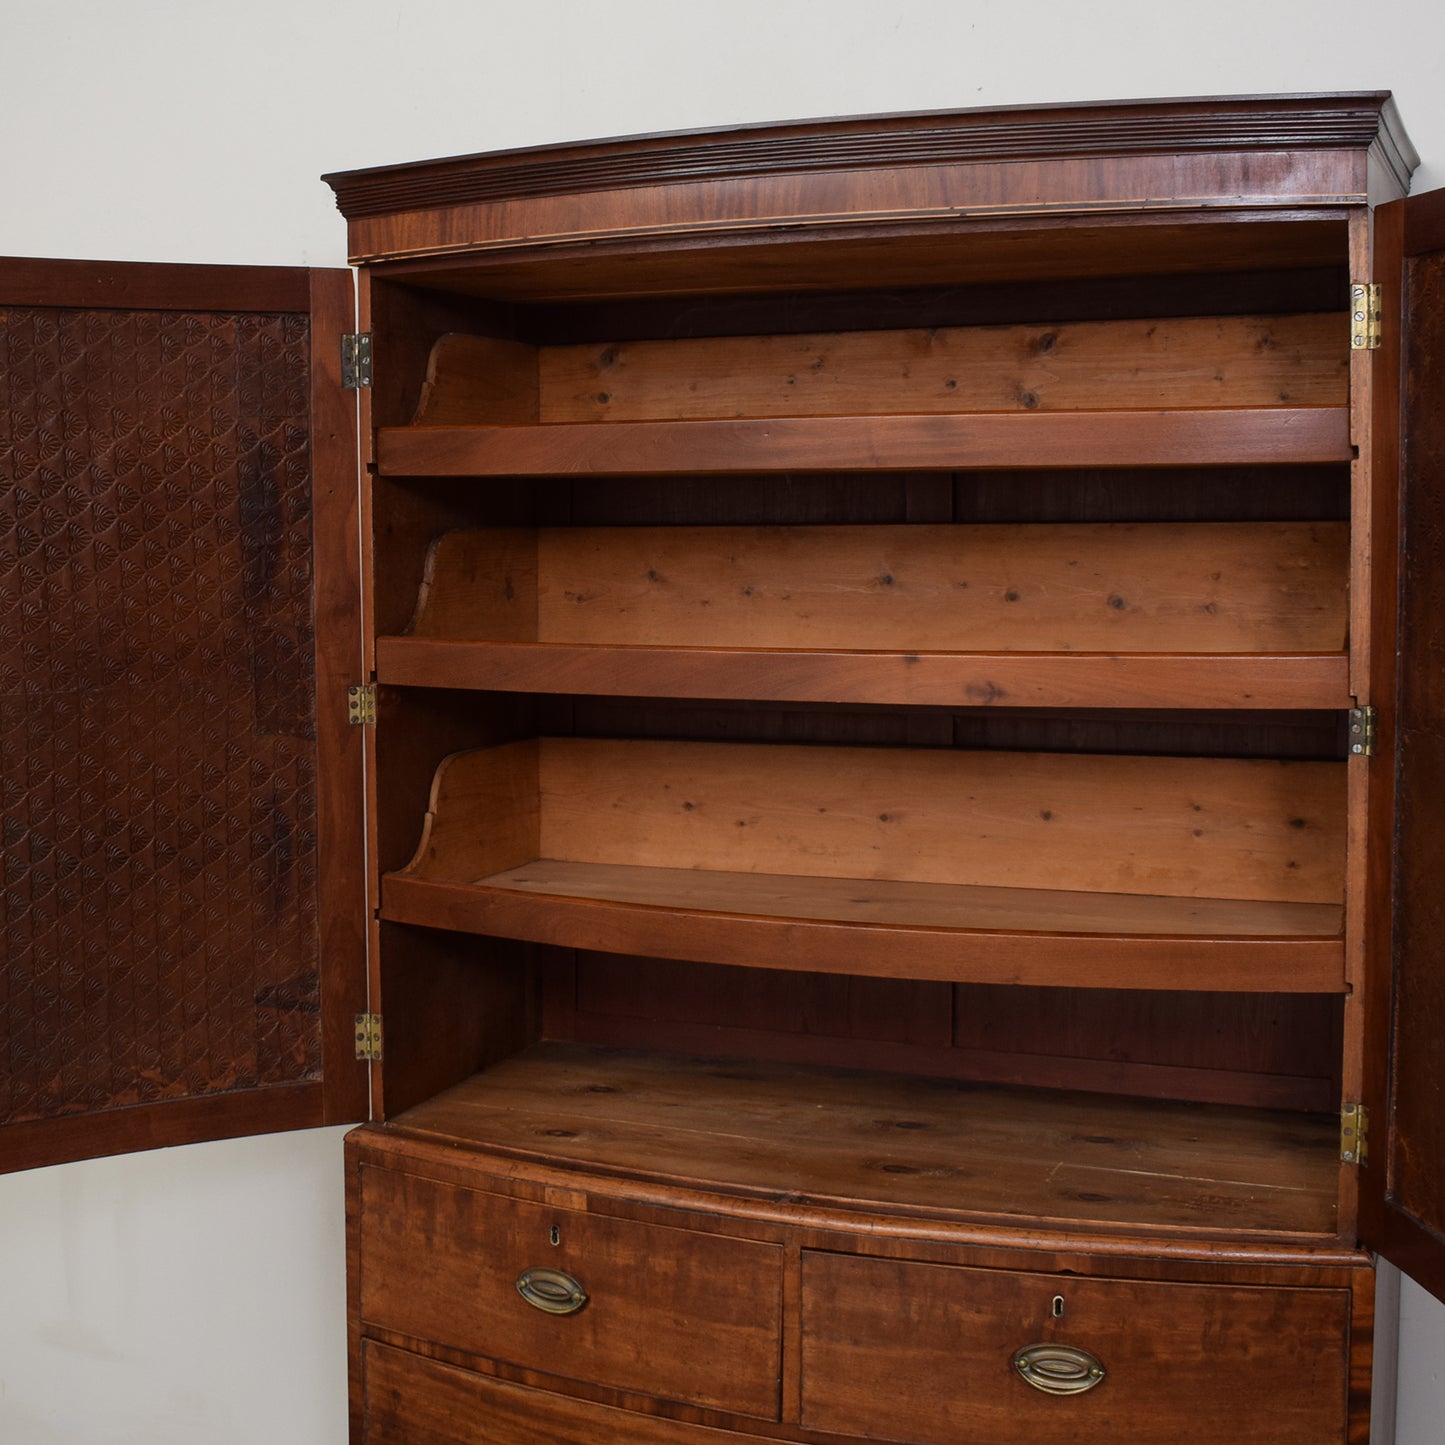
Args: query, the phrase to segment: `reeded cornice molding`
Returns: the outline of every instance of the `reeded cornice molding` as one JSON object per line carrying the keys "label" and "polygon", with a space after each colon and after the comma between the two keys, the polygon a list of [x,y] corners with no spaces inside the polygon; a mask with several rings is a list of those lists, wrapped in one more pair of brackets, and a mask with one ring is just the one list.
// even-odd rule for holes
{"label": "reeded cornice molding", "polygon": [[340,210],[348,220],[403,212],[593,191],[799,173],[1058,158],[1245,151],[1372,150],[1405,192],[1420,158],[1404,131],[1389,91],[1000,108],[835,119],[670,133],[494,152],[328,174]]}

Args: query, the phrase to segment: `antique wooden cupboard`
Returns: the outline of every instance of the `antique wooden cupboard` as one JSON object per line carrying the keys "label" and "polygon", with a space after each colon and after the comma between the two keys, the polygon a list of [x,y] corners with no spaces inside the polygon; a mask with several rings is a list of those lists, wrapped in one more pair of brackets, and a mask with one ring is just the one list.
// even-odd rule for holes
{"label": "antique wooden cupboard", "polygon": [[0,681],[5,703],[6,1167],[250,1131],[371,1117],[348,1141],[354,1437],[369,1442],[1081,1441],[1362,1442],[1368,1435],[1374,1247],[1442,1289],[1441,838],[1431,806],[1445,784],[1440,338],[1445,325],[1445,203],[1405,196],[1415,156],[1386,95],[1351,94],[967,112],[801,123],[468,157],[331,176],[361,274],[358,326],[347,274],[11,261],[0,292],[5,523]]}

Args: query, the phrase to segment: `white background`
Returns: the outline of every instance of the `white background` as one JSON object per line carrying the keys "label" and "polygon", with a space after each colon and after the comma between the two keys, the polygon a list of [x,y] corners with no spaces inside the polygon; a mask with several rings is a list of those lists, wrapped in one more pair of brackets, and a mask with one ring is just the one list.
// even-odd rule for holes
{"label": "white background", "polygon": [[[0,254],[177,261],[343,265],[345,235],[320,172],[481,150],[676,128],[894,110],[1118,98],[1392,88],[1423,161],[1414,189],[1445,185],[1444,7],[1439,0],[1172,3],[1168,0],[744,0],[408,0],[0,0]],[[0,1442],[28,1445],[343,1445],[346,1433],[340,1130],[197,1146],[0,1178]],[[1398,1445],[1439,1445],[1445,1426],[1445,1310],[1406,1280],[1402,1294]]]}

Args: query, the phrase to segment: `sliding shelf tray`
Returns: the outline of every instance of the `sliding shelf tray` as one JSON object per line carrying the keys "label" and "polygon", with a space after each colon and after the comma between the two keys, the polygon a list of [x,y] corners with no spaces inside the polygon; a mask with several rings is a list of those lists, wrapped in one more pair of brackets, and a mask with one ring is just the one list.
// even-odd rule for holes
{"label": "sliding shelf tray", "polygon": [[377,639],[377,680],[390,685],[543,693],[961,707],[1108,708],[1344,709],[1352,705],[1344,654],[1141,654],[895,653],[836,650],[713,648],[467,642],[402,636]]}
{"label": "sliding shelf tray", "polygon": [[383,879],[381,916],[392,921],[608,951],[762,967],[956,981],[1133,988],[1336,993],[1345,987],[1342,931],[1344,778],[1340,764],[769,745],[542,739],[454,755],[438,770],[423,838],[410,866]]}
{"label": "sliding shelf tray", "polygon": [[1351,706],[1346,659],[1348,528],[1342,521],[749,526],[519,527],[447,531],[431,542],[409,632],[377,639],[378,680],[389,684],[552,693],[954,706],[1341,709]]}
{"label": "sliding shelf tray", "polygon": [[1127,411],[825,416],[665,421],[396,427],[378,430],[377,467],[382,476],[464,477],[592,475],[609,476],[671,474],[715,475],[793,472],[951,470],[970,468],[1117,467],[1331,463],[1352,460],[1347,406],[1315,406]]}

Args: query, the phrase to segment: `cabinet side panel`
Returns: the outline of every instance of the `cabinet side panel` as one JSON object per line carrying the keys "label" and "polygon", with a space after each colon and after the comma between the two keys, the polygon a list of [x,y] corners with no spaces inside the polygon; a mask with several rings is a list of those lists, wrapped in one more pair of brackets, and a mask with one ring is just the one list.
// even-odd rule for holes
{"label": "cabinet side panel", "polygon": [[[278,289],[237,270],[230,293],[211,275],[203,294],[187,295],[187,268],[61,265],[55,274],[82,304],[35,292],[36,262],[0,291],[0,367],[8,387],[0,434],[0,612],[10,623],[0,637],[5,835],[3,1004],[0,1008],[0,1122],[27,1126],[20,1165],[248,1131],[244,1095],[271,1121],[270,1092],[310,1102],[284,1111],[289,1124],[321,1123],[322,989],[313,523],[312,332],[305,272]],[[212,1129],[192,1110],[164,1106],[219,1099]],[[183,300],[167,310],[162,299],[169,272]]]}

